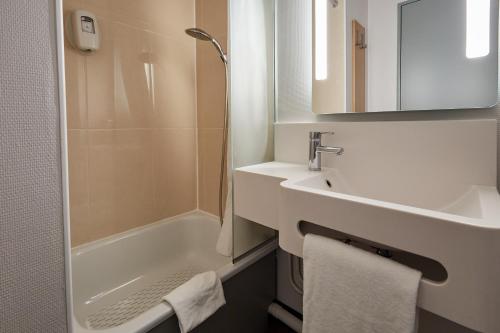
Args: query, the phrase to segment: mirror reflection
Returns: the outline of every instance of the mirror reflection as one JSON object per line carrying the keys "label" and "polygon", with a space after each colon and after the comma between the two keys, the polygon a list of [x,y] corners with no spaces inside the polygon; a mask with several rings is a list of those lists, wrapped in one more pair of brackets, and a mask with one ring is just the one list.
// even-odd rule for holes
{"label": "mirror reflection", "polygon": [[498,0],[313,0],[312,19],[312,108],[315,113],[369,112],[419,110],[481,108],[494,106],[497,100],[498,62]]}

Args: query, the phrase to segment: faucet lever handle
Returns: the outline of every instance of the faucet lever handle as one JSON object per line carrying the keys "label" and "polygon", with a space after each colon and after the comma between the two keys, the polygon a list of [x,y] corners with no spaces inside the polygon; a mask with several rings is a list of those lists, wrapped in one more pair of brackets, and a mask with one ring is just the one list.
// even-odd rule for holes
{"label": "faucet lever handle", "polygon": [[313,140],[321,140],[321,136],[324,135],[332,135],[336,134],[332,131],[325,132],[315,131],[311,131],[309,134],[310,139]]}

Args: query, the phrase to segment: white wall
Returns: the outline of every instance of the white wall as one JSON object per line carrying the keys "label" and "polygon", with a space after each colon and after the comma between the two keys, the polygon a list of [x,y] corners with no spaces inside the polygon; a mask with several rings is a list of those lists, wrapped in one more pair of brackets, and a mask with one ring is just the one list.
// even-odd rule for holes
{"label": "white wall", "polygon": [[398,31],[397,23],[398,19],[397,4],[406,0],[379,0],[375,1],[368,1],[368,27],[369,35],[367,53],[368,60],[367,71],[367,82],[368,90],[367,98],[368,112],[397,109],[397,65],[398,45],[397,43]]}

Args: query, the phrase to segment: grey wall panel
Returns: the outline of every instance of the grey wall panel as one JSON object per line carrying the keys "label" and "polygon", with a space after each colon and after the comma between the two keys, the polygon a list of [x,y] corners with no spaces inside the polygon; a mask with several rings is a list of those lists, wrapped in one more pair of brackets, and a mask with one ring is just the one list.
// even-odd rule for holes
{"label": "grey wall panel", "polygon": [[54,18],[54,0],[2,0],[0,4],[0,224],[0,333],[67,332],[66,317],[61,179],[60,142]]}
{"label": "grey wall panel", "polygon": [[402,110],[417,110],[486,107],[493,105],[497,101],[498,59],[498,1],[491,1],[490,44],[490,52],[486,56],[470,59],[466,55],[466,39],[463,31],[467,24],[467,7],[466,0],[422,0],[404,3],[401,7],[400,26],[400,94]]}

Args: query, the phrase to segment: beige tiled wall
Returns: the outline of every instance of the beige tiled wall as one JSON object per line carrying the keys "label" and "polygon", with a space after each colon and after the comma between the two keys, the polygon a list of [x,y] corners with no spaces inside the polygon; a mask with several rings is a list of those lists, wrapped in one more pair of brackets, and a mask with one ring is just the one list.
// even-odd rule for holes
{"label": "beige tiled wall", "polygon": [[[195,25],[195,0],[64,0],[65,14],[76,7],[90,10],[98,16],[102,36],[101,50],[91,55],[82,54],[66,44],[66,65],[72,245],[77,245],[192,210],[197,208],[197,175],[196,78],[195,41],[184,34],[184,29]],[[204,154],[202,166],[210,165],[202,175],[212,175],[211,156]],[[212,142],[218,136],[211,133],[208,140],[199,140],[215,151]]]}
{"label": "beige tiled wall", "polygon": [[[197,104],[198,126],[198,164],[199,186],[199,209],[218,215],[219,200],[218,196],[222,134],[224,109],[224,67],[217,53],[211,44],[206,42],[197,42]],[[227,21],[227,0],[196,0],[196,20],[197,26],[209,32],[220,42],[223,49],[227,51]]]}

